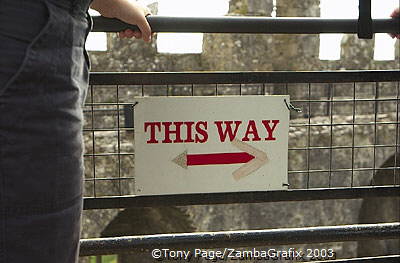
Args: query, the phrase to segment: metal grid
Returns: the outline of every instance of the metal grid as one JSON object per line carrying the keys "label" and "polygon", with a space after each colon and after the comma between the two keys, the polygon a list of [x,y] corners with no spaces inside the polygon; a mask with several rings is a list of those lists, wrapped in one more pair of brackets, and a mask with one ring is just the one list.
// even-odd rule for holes
{"label": "metal grid", "polygon": [[[274,72],[196,73],[92,73],[87,99],[84,109],[85,123],[84,127],[85,155],[85,196],[95,199],[106,196],[122,197],[133,195],[134,183],[134,129],[132,121],[136,97],[151,96],[213,96],[290,94],[292,105],[301,108],[302,112],[291,112],[289,139],[289,188],[309,191],[318,189],[333,190],[361,190],[371,185],[394,185],[397,192],[400,181],[399,176],[399,115],[400,75],[398,71],[365,71],[361,72]],[[381,175],[382,180],[371,181],[374,175]],[[384,164],[391,156],[392,159]]]}

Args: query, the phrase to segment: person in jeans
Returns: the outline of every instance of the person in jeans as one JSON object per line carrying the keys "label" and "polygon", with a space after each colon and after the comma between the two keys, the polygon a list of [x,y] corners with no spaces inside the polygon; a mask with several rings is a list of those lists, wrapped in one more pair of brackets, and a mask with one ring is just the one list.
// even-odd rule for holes
{"label": "person in jeans", "polygon": [[128,23],[138,25],[140,32],[126,31],[120,32],[120,36],[141,38],[147,41],[151,41],[151,29],[145,17],[149,12],[134,1],[126,0],[76,0],[0,0],[0,263],[72,263],[78,261],[83,184],[82,107],[85,100],[89,73],[89,61],[84,46],[87,35],[91,28],[91,20],[87,12],[90,5],[104,16],[118,18]]}

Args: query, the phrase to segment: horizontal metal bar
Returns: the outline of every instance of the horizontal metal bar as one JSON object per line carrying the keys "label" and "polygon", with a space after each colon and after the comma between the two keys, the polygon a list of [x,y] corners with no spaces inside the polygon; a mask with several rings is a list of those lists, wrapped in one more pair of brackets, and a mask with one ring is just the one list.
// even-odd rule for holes
{"label": "horizontal metal bar", "polygon": [[116,127],[114,128],[87,128],[83,129],[83,132],[110,132],[127,131],[134,131],[134,128]]}
{"label": "horizontal metal bar", "polygon": [[393,197],[400,196],[400,186],[377,186],[375,187],[332,188],[305,189],[263,192],[217,193],[184,194],[176,195],[140,196],[128,196],[98,197],[94,198],[90,197],[84,198],[84,210],[99,209],[110,209],[136,207],[150,207],[173,206],[200,205],[246,203],[280,202],[281,201],[303,201],[318,200],[341,199],[350,199],[380,197]]}
{"label": "horizontal metal bar", "polygon": [[[327,19],[311,17],[279,17],[275,18],[267,17],[254,17],[232,16],[210,17],[182,17],[156,16],[148,16],[147,19],[151,27],[153,32],[171,32],[202,33],[236,33],[267,34],[309,34],[332,33],[350,33],[354,34],[358,33],[358,19]],[[129,28],[135,30],[139,30],[137,26],[127,24],[117,19],[113,19],[102,17],[93,17],[94,24],[92,32],[118,32]],[[374,19],[372,22],[372,33],[399,33],[400,23],[400,19]]]}
{"label": "horizontal metal bar", "polygon": [[[291,124],[288,126],[293,127],[328,127],[333,126],[331,127],[340,126],[365,126],[386,125],[392,125],[399,124],[400,122],[380,122],[360,123],[356,123],[358,122],[352,123],[320,123],[310,124],[306,123],[302,124]],[[108,132],[129,131],[134,131],[134,128],[116,127],[114,128],[87,128],[83,129],[83,132],[87,133],[88,132]]]}
{"label": "horizontal metal bar", "polygon": [[[96,106],[110,106],[110,110],[115,110],[117,111],[119,107],[117,106],[131,106],[132,104],[132,102],[128,103],[130,102],[89,102],[84,104],[85,107]],[[89,109],[88,109],[89,111],[91,110]]]}
{"label": "horizontal metal bar", "polygon": [[361,98],[351,99],[353,98],[345,99],[334,99],[339,97],[340,96],[336,96],[338,97],[333,97],[332,100],[324,100],[326,99],[320,100],[298,100],[294,99],[290,101],[293,103],[331,103],[329,104],[336,103],[342,103],[361,102],[387,102],[394,101],[392,102],[399,101],[399,99],[394,97],[392,98],[377,98],[371,99]]}
{"label": "horizontal metal bar", "polygon": [[174,234],[166,234],[135,236],[109,238],[85,239],[80,242],[80,256],[124,253],[138,251],[144,251],[154,248],[179,248],[183,249],[198,248],[254,247],[261,246],[281,245],[304,244],[353,241],[373,239],[397,239],[400,235],[400,223],[388,223],[384,224],[370,224],[331,226],[261,230],[229,231]]}
{"label": "horizontal metal bar", "polygon": [[[378,148],[390,148],[399,147],[400,145],[390,144],[387,144],[383,145],[366,145],[344,146],[316,146],[304,147],[292,148],[288,148],[289,151],[298,151],[317,150],[330,150],[353,149],[357,149]],[[119,156],[133,156],[136,154],[133,152],[125,152],[117,153],[119,152],[112,153],[114,152],[110,152],[108,153],[86,153],[85,152],[84,157],[98,157]],[[376,168],[374,169],[378,169],[380,168]]]}
{"label": "horizontal metal bar", "polygon": [[107,178],[101,177],[93,177],[91,178],[86,178],[83,180],[88,182],[101,181],[118,181],[129,180],[133,180],[136,178],[134,177],[105,177]]}
{"label": "horizontal metal bar", "polygon": [[[305,173],[309,174],[318,173],[337,173],[350,172],[354,172],[379,171],[383,171],[399,169],[400,167],[398,166],[391,166],[393,167],[367,168],[351,168],[331,169],[325,169],[311,170],[313,169],[307,170],[289,170],[288,173],[289,175],[294,174],[298,174]],[[96,180],[117,180],[127,178],[125,177],[109,177],[99,178],[97,177],[93,179]],[[95,156],[91,156],[93,157],[97,157],[96,154]],[[134,153],[130,155],[134,156]]]}
{"label": "horizontal metal bar", "polygon": [[287,173],[289,174],[308,173],[329,173],[348,172],[358,172],[371,171],[388,170],[392,170],[400,168],[398,167],[379,167],[381,168],[375,167],[377,168],[350,168],[330,169],[325,169],[311,170],[313,169],[307,170],[292,170]]}
{"label": "horizontal metal bar", "polygon": [[[288,126],[293,127],[322,127],[329,126],[327,127],[333,126],[331,127],[340,126],[363,126],[382,125],[388,125],[399,124],[400,122],[387,122],[389,121],[384,122],[380,122],[376,121],[378,122],[360,123],[356,123],[358,122],[352,123],[315,123],[307,124],[309,123],[299,124],[291,124]],[[331,115],[334,116],[338,116],[336,115]]]}
{"label": "horizontal metal bar", "polygon": [[345,146],[316,146],[304,147],[292,148],[288,148],[289,151],[298,151],[317,150],[329,150],[352,149],[358,149],[377,148],[393,148],[397,146],[398,148],[400,145],[400,144],[396,145],[397,144],[386,144],[380,145],[376,144],[378,145],[365,145]]}
{"label": "horizontal metal bar", "polygon": [[[338,95],[337,97],[333,97],[333,99],[331,100],[323,99],[301,100],[295,99],[291,100],[291,102],[296,103],[326,103],[347,102],[345,103],[352,102],[380,102],[399,101],[399,99],[394,97],[388,98],[358,98],[354,99],[350,98],[346,99],[334,99],[336,98],[340,98]],[[90,109],[86,109],[85,108],[84,113],[92,112],[92,111],[96,112],[111,111],[118,111],[118,107],[116,106],[131,106],[133,102],[129,103],[122,103],[116,102],[112,103],[108,102],[109,103],[85,103],[84,107],[99,106],[115,106],[112,108],[96,108],[92,110]],[[229,87],[232,88],[240,88],[238,87]],[[121,115],[124,112],[120,112]],[[180,95],[175,95],[178,96],[182,96]],[[231,96],[233,95],[229,95],[227,96]],[[167,97],[171,97],[171,94],[170,96]]]}
{"label": "horizontal metal bar", "polygon": [[132,153],[119,152],[121,153],[98,153],[92,154],[94,153],[88,153],[84,154],[84,157],[100,157],[117,156],[132,156],[136,155],[132,152]]}
{"label": "horizontal metal bar", "polygon": [[359,258],[345,259],[332,260],[314,261],[314,263],[399,263],[400,261],[400,255],[392,255],[388,256],[368,257]]}
{"label": "horizontal metal bar", "polygon": [[[90,109],[85,109],[84,108],[83,113],[91,113],[93,112],[98,113],[102,113],[104,115],[110,114],[111,115],[115,115],[119,114],[122,115],[124,114],[123,111],[117,109],[97,108],[92,109],[94,110]],[[87,104],[86,103],[85,107],[90,106],[96,106],[96,104],[89,104],[91,103]],[[120,105],[119,103],[118,105]]]}
{"label": "horizontal metal bar", "polygon": [[269,71],[252,72],[121,72],[117,73],[113,72],[94,72],[90,74],[90,85],[163,85],[186,84],[238,84],[261,83],[325,83],[332,82],[336,83],[357,82],[385,82],[400,81],[400,76],[399,71],[393,70],[370,70],[368,71],[314,71],[305,72],[277,71],[273,72]]}

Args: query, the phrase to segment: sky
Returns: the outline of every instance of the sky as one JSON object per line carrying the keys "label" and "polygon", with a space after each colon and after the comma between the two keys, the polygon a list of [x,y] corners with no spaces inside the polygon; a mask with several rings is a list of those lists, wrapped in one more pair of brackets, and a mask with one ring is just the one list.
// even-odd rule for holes
{"label": "sky", "polygon": [[[326,18],[358,18],[358,0],[320,0],[321,17]],[[319,56],[321,60],[340,60],[340,44],[344,34],[324,34],[320,36],[320,52]],[[375,44],[374,55],[374,60],[395,60],[395,40],[391,39],[387,34],[375,34],[374,40]],[[399,0],[371,0],[372,8],[372,18],[389,18],[391,13],[399,4]]]}
{"label": "sky", "polygon": [[[158,0],[158,15],[199,17],[204,16],[222,16],[228,13],[229,5],[229,0]],[[157,51],[163,53],[201,53],[203,34],[199,33],[158,33],[157,38]],[[358,18],[358,0],[321,0],[321,17],[326,18]],[[320,38],[320,52],[319,56],[321,60],[340,60],[340,45],[343,35],[341,34],[322,34]],[[385,34],[376,34],[374,39],[375,45],[374,60],[394,60],[395,52],[395,41]],[[399,0],[372,0],[372,18],[388,18],[392,10],[399,5]],[[107,50],[106,33],[90,33],[87,43],[88,50]],[[139,0],[142,4],[147,5],[157,1],[155,0]]]}

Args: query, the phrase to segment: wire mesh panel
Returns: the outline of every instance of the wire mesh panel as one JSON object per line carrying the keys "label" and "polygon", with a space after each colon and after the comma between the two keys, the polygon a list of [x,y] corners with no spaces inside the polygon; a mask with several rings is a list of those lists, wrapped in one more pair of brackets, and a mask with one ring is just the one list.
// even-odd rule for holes
{"label": "wire mesh panel", "polygon": [[383,185],[396,186],[400,185],[399,172],[399,115],[400,75],[398,71],[369,71],[363,72],[272,72],[198,73],[93,73],[84,110],[85,122],[84,130],[85,150],[85,197],[124,196],[133,195],[135,179],[134,166],[134,129],[133,125],[135,98],[150,96],[232,96],[289,94],[294,106],[300,108],[302,112],[292,111],[289,134],[289,189],[310,190],[323,188],[327,190],[332,189],[355,190],[373,185]]}

